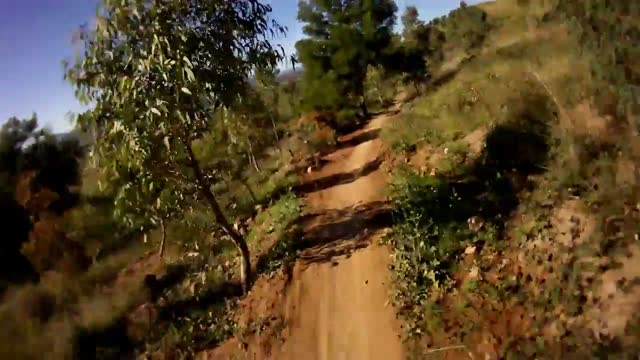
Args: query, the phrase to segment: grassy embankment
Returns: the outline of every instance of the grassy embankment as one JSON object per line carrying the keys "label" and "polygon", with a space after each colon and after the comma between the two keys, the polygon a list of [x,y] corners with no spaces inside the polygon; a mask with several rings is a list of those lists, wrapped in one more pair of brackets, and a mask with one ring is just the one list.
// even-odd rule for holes
{"label": "grassy embankment", "polygon": [[391,185],[398,223],[390,240],[395,247],[394,270],[397,281],[394,298],[404,320],[406,333],[418,359],[427,355],[451,358],[469,353],[486,354],[492,358],[537,358],[596,357],[606,354],[622,356],[637,353],[638,321],[633,309],[637,307],[637,265],[638,247],[635,232],[640,224],[638,212],[637,143],[627,126],[594,110],[594,90],[588,63],[590,54],[579,53],[577,41],[564,24],[549,17],[542,18],[545,8],[522,9],[513,0],[482,4],[494,26],[480,54],[456,68],[454,76],[403,107],[400,120],[382,135],[409,164],[398,167]]}

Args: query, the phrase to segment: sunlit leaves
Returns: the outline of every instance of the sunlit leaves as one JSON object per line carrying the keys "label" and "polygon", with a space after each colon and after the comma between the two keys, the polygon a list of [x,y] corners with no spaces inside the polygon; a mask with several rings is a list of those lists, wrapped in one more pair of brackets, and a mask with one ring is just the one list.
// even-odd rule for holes
{"label": "sunlit leaves", "polygon": [[189,67],[185,67],[184,70],[186,74],[188,80],[191,81],[195,81],[195,77],[193,72]]}
{"label": "sunlit leaves", "polygon": [[248,89],[248,76],[259,68],[275,66],[282,56],[270,46],[268,39],[283,30],[278,26],[269,26],[267,15],[272,9],[256,0],[168,1],[102,0],[94,29],[83,28],[79,35],[83,50],[82,56],[66,67],[66,76],[75,87],[76,96],[96,106],[77,118],[80,127],[98,132],[94,153],[109,170],[111,185],[119,190],[117,199],[118,217],[132,228],[143,228],[170,214],[179,214],[185,200],[195,200],[192,162],[186,160],[186,147],[209,131],[211,115],[218,107],[232,107]]}
{"label": "sunlit leaves", "polygon": [[368,64],[378,64],[380,52],[389,45],[395,17],[396,7],[394,1],[382,0],[352,1],[334,3],[320,0],[308,0],[299,2],[298,19],[306,24],[303,29],[308,38],[295,43],[299,59],[305,68],[303,88],[306,106],[314,110],[326,110],[359,109],[366,113],[366,107],[364,101],[364,81]]}

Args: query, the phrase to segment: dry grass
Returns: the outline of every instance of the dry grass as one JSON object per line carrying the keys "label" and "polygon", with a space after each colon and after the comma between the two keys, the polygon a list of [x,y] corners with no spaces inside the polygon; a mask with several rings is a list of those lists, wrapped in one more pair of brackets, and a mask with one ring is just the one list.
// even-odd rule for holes
{"label": "dry grass", "polygon": [[[444,148],[458,147],[461,140],[500,124],[512,107],[531,102],[529,97],[517,97],[533,89],[543,94],[556,110],[556,120],[549,122],[551,141],[549,159],[539,172],[524,179],[510,178],[510,182],[524,181],[517,208],[503,219],[505,228],[493,242],[479,242],[472,247],[447,240],[451,233],[450,228],[436,236],[430,231],[416,238],[422,241],[440,240],[434,244],[447,256],[419,264],[420,273],[436,273],[437,285],[411,290],[409,297],[420,306],[402,310],[409,314],[407,328],[418,335],[413,338],[420,352],[418,359],[434,350],[445,359],[464,355],[458,347],[465,346],[464,354],[490,358],[601,358],[605,356],[637,356],[640,320],[635,314],[640,286],[636,285],[638,249],[635,239],[640,221],[640,180],[638,176],[639,143],[627,123],[596,113],[594,104],[592,82],[588,64],[589,55],[577,53],[578,43],[568,34],[565,25],[540,21],[544,8],[521,9],[515,7],[515,1],[504,0],[481,5],[500,26],[490,36],[484,51],[470,62],[462,65],[455,77],[425,96],[416,99],[403,110],[403,120],[385,134],[385,139],[402,151],[419,154],[411,163],[438,167],[441,175],[432,181],[423,171],[423,180],[412,178],[417,189],[421,181],[467,183],[473,179],[459,179],[466,163],[461,158],[462,148],[443,155]],[[423,231],[416,223],[402,223],[406,236]],[[463,207],[455,197],[449,205]],[[403,262],[395,271],[407,272]]]}

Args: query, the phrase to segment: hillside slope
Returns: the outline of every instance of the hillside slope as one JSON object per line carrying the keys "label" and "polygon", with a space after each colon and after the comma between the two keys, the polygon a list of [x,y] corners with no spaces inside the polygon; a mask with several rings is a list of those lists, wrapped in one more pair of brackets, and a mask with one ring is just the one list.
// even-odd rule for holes
{"label": "hillside slope", "polygon": [[633,116],[619,116],[592,75],[590,61],[593,54],[582,50],[569,22],[551,12],[548,2],[520,2],[505,0],[479,5],[487,12],[493,26],[481,51],[464,61],[446,64],[450,71],[427,95],[415,98],[383,135],[400,157],[408,159],[408,166],[400,166],[392,179],[392,200],[399,216],[393,234],[396,293],[394,299],[409,332],[413,351],[419,358],[435,353],[446,359],[477,358],[624,358],[637,356],[639,340],[637,311],[640,286],[636,285],[638,255],[637,230],[640,223],[637,131]]}
{"label": "hillside slope", "polygon": [[[428,25],[417,22],[415,37],[397,38],[405,60],[426,58],[428,66],[418,62],[416,77],[382,68],[367,68],[364,96],[371,112],[383,109],[358,131],[339,137],[366,122],[352,112],[303,112],[305,79],[296,71],[254,84],[258,96],[269,105],[243,108],[233,129],[215,128],[193,148],[210,171],[219,175],[212,187],[235,230],[247,240],[253,273],[250,290],[245,294],[239,280],[239,257],[233,243],[215,224],[211,211],[196,198],[164,222],[124,237],[116,234],[111,190],[102,194],[99,168],[87,167],[82,193],[85,204],[72,213],[73,237],[89,245],[96,258],[87,272],[76,274],[46,273],[38,285],[18,288],[0,304],[0,316],[11,331],[5,342],[6,358],[33,358],[57,348],[56,358],[76,358],[229,359],[521,359],[639,358],[640,352],[640,244],[640,146],[637,115],[621,113],[615,85],[604,83],[593,62],[602,55],[582,46],[580,33],[550,1],[499,0],[474,6],[464,6]],[[337,85],[328,81],[314,95],[327,95]],[[336,106],[352,106],[358,98],[344,95]],[[423,49],[419,58],[403,52],[412,46]],[[165,257],[155,256],[157,249],[168,240]],[[634,75],[635,64],[623,64],[622,71]]]}

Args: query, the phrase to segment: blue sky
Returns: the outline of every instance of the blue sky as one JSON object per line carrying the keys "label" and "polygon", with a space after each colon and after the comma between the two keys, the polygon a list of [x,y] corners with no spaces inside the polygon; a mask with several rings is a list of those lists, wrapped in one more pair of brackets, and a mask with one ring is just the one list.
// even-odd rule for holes
{"label": "blue sky", "polygon": [[[27,117],[35,112],[38,116],[40,124],[58,132],[71,130],[71,126],[66,113],[82,111],[81,107],[74,97],[71,86],[63,80],[62,60],[73,58],[73,49],[70,36],[79,25],[90,21],[95,13],[96,0],[0,0],[0,123],[4,123],[10,116]],[[294,52],[294,43],[302,37],[301,25],[296,21],[297,7],[297,0],[266,0],[274,7],[272,15],[279,23],[288,27],[287,38],[277,40],[285,49],[288,55]],[[418,8],[422,19],[426,20],[445,14],[458,5],[460,1],[446,0],[396,0],[400,15],[406,6],[413,5]]]}

